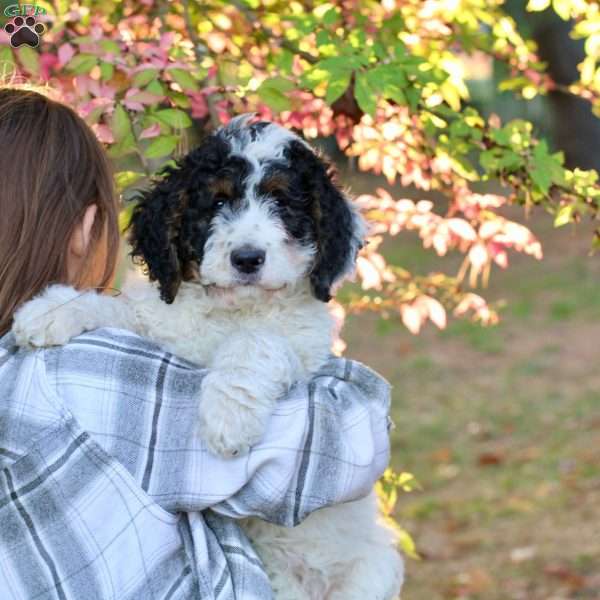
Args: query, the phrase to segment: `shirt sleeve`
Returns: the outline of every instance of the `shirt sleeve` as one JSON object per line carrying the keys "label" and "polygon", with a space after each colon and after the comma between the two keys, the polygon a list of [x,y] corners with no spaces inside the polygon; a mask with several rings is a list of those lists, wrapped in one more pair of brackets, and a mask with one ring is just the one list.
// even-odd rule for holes
{"label": "shirt sleeve", "polygon": [[172,355],[159,346],[128,332],[106,329],[88,333],[73,340],[64,347],[44,351],[47,376],[57,400],[101,446],[130,472],[143,489],[160,507],[171,512],[209,509],[234,518],[257,516],[274,523],[293,526],[315,510],[333,504],[352,500],[366,495],[387,466],[389,458],[388,418],[390,399],[390,384],[366,366],[352,360],[331,358],[309,382],[297,382],[286,396],[279,401],[269,421],[264,439],[245,456],[234,459],[218,458],[205,448],[197,431],[198,400],[202,380],[207,371]]}

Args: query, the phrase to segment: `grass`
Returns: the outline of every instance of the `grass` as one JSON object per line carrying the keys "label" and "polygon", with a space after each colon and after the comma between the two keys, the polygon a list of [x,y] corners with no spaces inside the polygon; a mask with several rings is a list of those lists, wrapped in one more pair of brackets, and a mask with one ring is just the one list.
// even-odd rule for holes
{"label": "grass", "polygon": [[[554,230],[545,220],[530,224],[544,242],[546,257],[542,262],[519,257],[507,271],[494,273],[487,298],[507,301],[499,327],[484,329],[467,322],[453,321],[443,333],[430,328],[415,338],[398,324],[383,322],[372,314],[349,318],[345,331],[349,356],[363,360],[386,376],[393,385],[395,424],[392,466],[414,473],[424,489],[400,497],[396,517],[413,536],[423,560],[408,562],[404,600],[442,600],[460,598],[475,600],[541,600],[600,599],[600,371],[597,366],[600,323],[600,259],[587,256],[587,238],[580,242],[564,230]],[[401,236],[383,248],[387,257],[416,272],[440,267],[439,259],[420,248],[417,239]]]}

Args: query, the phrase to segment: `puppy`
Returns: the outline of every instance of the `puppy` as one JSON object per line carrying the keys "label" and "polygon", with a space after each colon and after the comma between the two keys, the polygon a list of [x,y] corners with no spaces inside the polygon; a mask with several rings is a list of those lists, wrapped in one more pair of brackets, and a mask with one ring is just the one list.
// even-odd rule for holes
{"label": "puppy", "polygon": [[[199,431],[211,451],[229,457],[246,452],[261,438],[275,402],[295,382],[317,371],[330,354],[334,325],[327,307],[334,287],[352,272],[365,232],[364,222],[334,180],[334,171],[306,142],[283,127],[268,122],[250,123],[250,116],[240,116],[216,132],[164,174],[162,180],[140,198],[132,216],[130,238],[134,260],[145,265],[151,284],[127,286],[124,297],[113,298],[90,292],[80,295],[70,287],[54,286],[16,312],[13,329],[20,344],[40,346],[62,344],[81,332],[103,326],[129,328],[158,341],[175,354],[211,368],[203,382],[199,408]],[[242,524],[267,568],[277,600],[391,600],[399,594],[403,577],[403,562],[397,551],[394,533],[379,522],[375,495],[362,500],[317,511],[295,528],[284,528],[251,518]]]}

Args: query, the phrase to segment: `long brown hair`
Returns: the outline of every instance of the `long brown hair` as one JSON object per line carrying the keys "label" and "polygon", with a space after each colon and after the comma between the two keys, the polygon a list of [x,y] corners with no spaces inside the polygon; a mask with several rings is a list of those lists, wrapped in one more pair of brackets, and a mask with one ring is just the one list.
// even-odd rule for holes
{"label": "long brown hair", "polygon": [[[22,89],[0,88],[0,337],[10,328],[15,309],[53,283],[69,283],[79,287],[84,279],[84,271],[92,259],[100,241],[106,234],[108,251],[102,281],[95,285],[107,287],[113,275],[119,247],[118,204],[113,185],[112,171],[106,154],[89,127],[72,109],[37,92]],[[98,210],[86,259],[77,281],[69,281],[67,269],[68,247],[75,227],[81,220],[87,208],[96,203]]]}

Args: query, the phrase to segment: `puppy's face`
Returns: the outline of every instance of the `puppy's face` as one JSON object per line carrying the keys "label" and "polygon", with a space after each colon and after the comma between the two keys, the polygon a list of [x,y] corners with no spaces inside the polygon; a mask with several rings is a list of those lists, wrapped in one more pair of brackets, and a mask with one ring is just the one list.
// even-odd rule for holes
{"label": "puppy's face", "polygon": [[206,140],[165,174],[150,192],[142,196],[134,212],[131,225],[132,254],[146,264],[151,279],[159,282],[162,298],[169,303],[174,300],[181,281],[196,281],[210,291],[225,292],[234,299],[264,290],[276,292],[309,277],[314,296],[324,301],[329,300],[332,286],[351,270],[363,237],[363,222],[333,180],[333,171],[305,142],[283,127],[265,122],[248,125],[248,116],[235,119]]}

